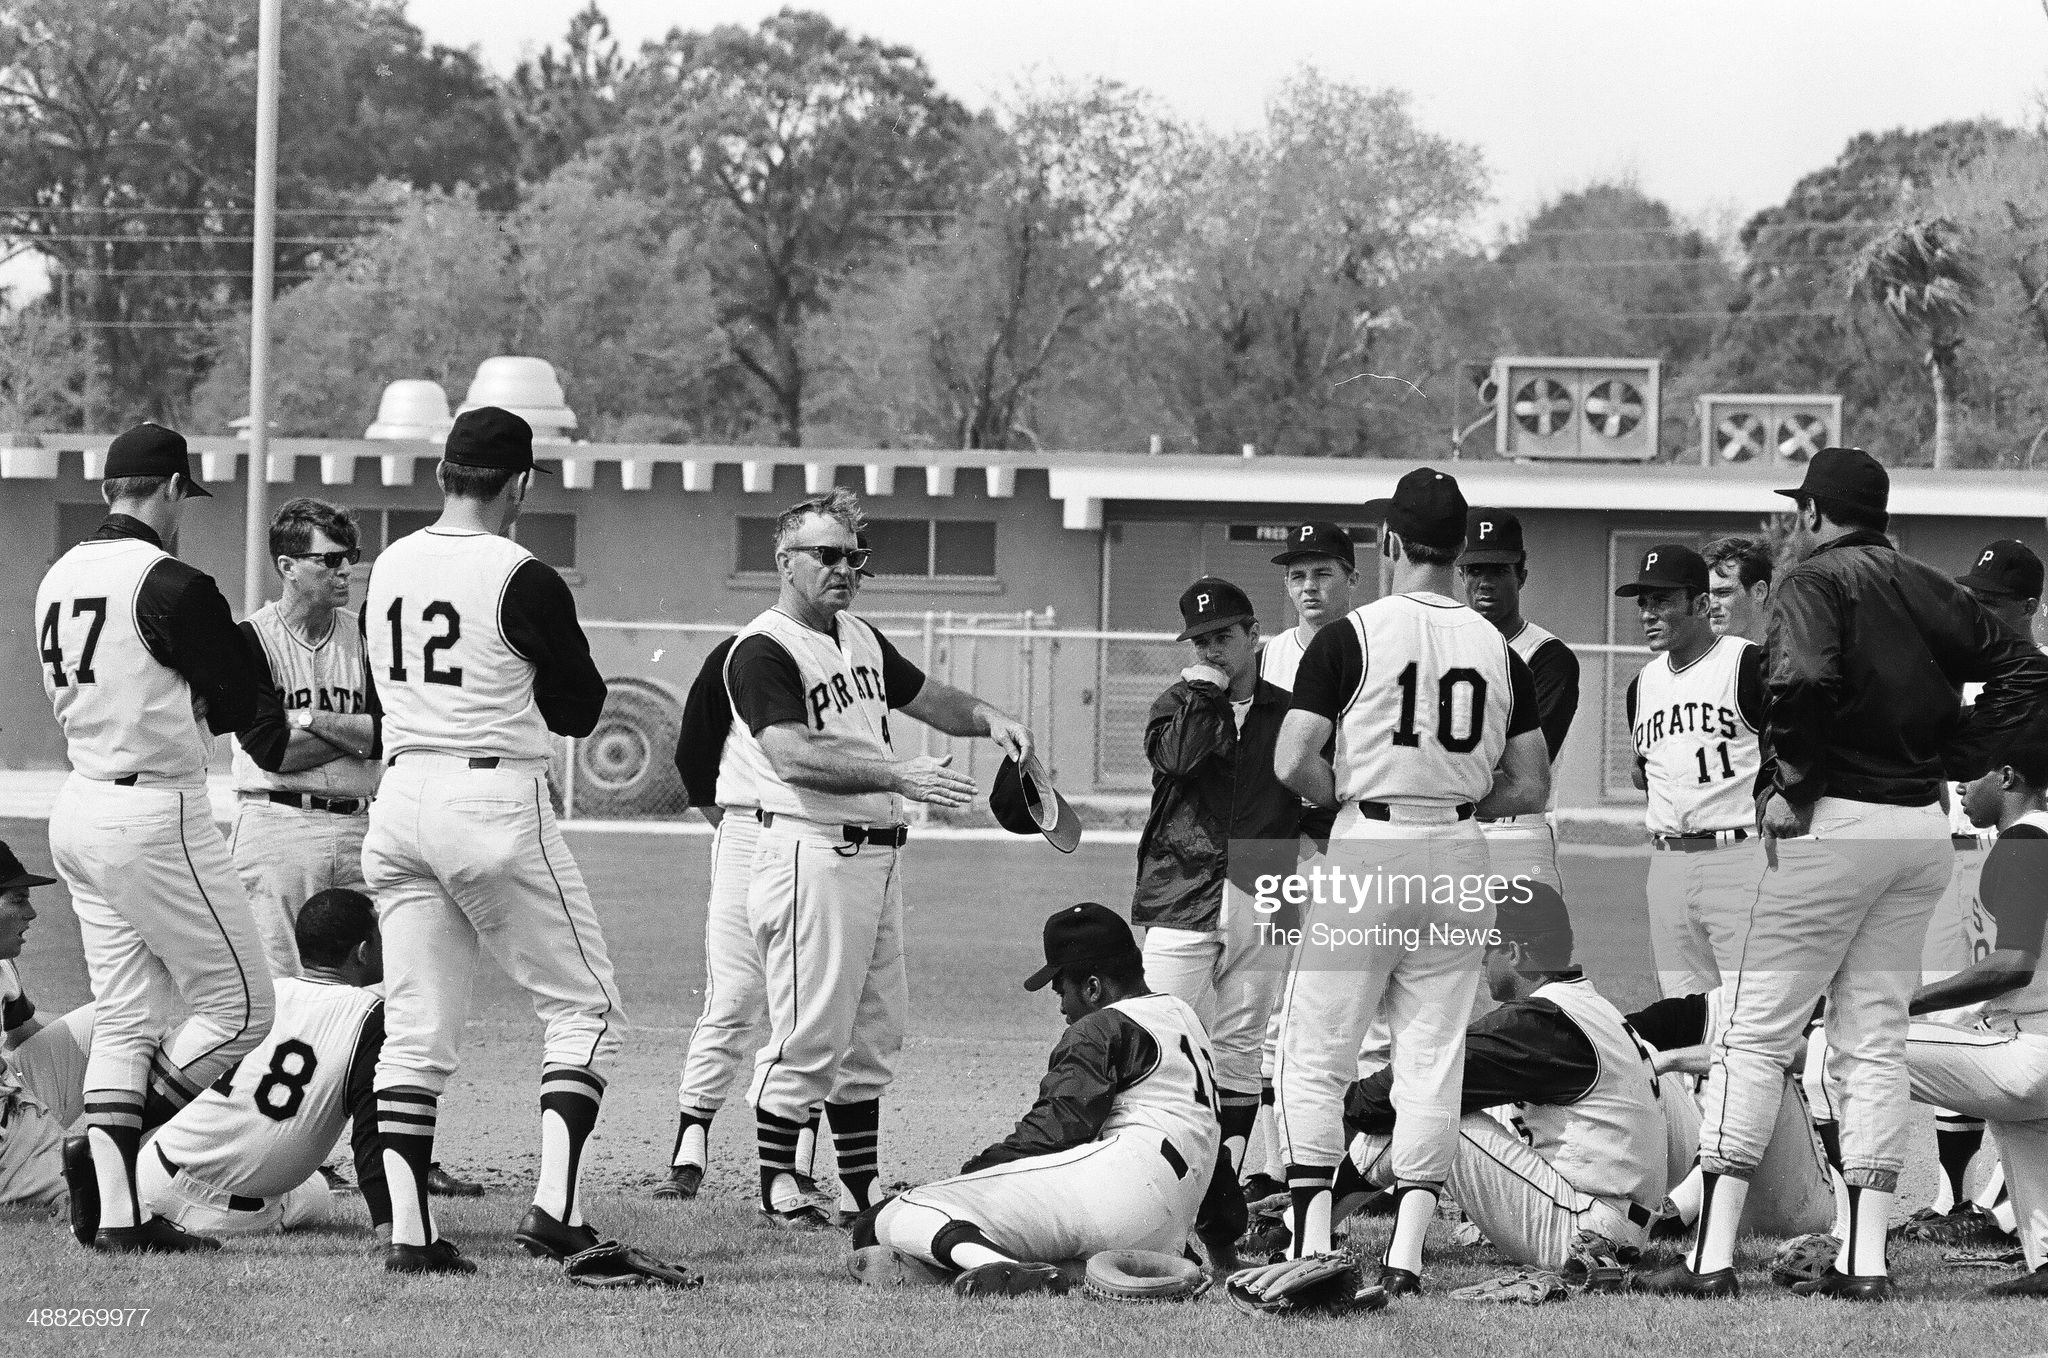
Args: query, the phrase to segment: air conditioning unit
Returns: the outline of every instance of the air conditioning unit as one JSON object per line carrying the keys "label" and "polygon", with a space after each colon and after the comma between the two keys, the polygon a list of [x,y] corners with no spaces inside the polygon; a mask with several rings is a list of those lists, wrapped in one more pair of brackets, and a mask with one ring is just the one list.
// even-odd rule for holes
{"label": "air conditioning unit", "polygon": [[1760,465],[1799,465],[1824,447],[1840,445],[1842,398],[1837,395],[1802,394],[1706,394],[1696,399],[1701,435],[1701,465],[1753,463]]}
{"label": "air conditioning unit", "polygon": [[1492,379],[1496,392],[1496,452],[1503,457],[1528,460],[1649,461],[1657,456],[1660,360],[1648,359],[1501,357],[1492,364]]}

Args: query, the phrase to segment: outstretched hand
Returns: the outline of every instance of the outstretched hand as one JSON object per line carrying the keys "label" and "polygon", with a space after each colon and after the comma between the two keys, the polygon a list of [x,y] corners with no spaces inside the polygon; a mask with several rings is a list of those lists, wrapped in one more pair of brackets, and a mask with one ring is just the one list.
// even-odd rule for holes
{"label": "outstretched hand", "polygon": [[952,756],[941,757],[919,756],[896,765],[896,792],[915,802],[942,807],[957,807],[969,804],[975,796],[975,785],[972,780],[951,769]]}

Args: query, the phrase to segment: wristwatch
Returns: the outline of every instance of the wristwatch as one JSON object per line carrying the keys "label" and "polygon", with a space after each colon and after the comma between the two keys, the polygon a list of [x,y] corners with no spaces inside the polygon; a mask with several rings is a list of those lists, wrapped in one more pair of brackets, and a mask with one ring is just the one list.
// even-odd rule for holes
{"label": "wristwatch", "polygon": [[311,709],[301,709],[293,713],[291,720],[291,725],[298,730],[311,730],[313,723],[313,713]]}

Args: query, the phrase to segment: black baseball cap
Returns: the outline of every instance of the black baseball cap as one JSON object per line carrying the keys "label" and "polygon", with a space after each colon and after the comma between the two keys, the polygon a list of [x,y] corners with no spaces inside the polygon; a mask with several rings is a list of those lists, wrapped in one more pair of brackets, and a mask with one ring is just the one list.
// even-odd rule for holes
{"label": "black baseball cap", "polygon": [[154,422],[144,422],[117,436],[108,447],[102,479],[184,475],[190,495],[211,498],[211,494],[192,473],[187,442],[180,432]]}
{"label": "black baseball cap", "polygon": [[1098,903],[1084,902],[1054,913],[1044,924],[1043,943],[1046,965],[1031,975],[1023,985],[1028,992],[1043,989],[1064,967],[1083,964],[1142,960],[1142,953],[1128,925],[1117,913]]}
{"label": "black baseball cap", "polygon": [[457,416],[446,438],[442,460],[452,465],[514,472],[547,471],[534,463],[532,448],[532,430],[527,421],[512,412],[493,406],[484,406],[462,412]]}
{"label": "black baseball cap", "polygon": [[[22,887],[54,885],[57,879],[29,873],[4,840],[0,842],[0,890]],[[157,473],[131,473],[136,475]]]}
{"label": "black baseball cap", "polygon": [[1425,546],[1456,549],[1463,543],[1468,505],[1454,477],[1428,468],[1418,468],[1401,477],[1393,496],[1366,502],[1364,511],[1384,518],[1389,529],[1406,540]]}
{"label": "black baseball cap", "polygon": [[1661,544],[1651,548],[1644,554],[1636,581],[1622,584],[1614,593],[1619,597],[1634,597],[1651,590],[1680,589],[1693,593],[1704,593],[1710,588],[1710,572],[1704,559],[1696,550],[1681,544]]}
{"label": "black baseball cap", "polygon": [[1237,586],[1217,577],[1206,576],[1197,580],[1185,590],[1178,603],[1185,625],[1175,640],[1186,641],[1225,628],[1235,623],[1255,621],[1255,611],[1247,596]]}
{"label": "black baseball cap", "polygon": [[1982,549],[1969,572],[1958,579],[1958,583],[1973,590],[2019,599],[2040,598],[2044,583],[2044,563],[2029,547],[2017,540],[2006,539],[1993,542]]}
{"label": "black baseball cap", "polygon": [[1523,959],[1518,969],[1527,972],[1567,970],[1572,964],[1574,938],[1567,906],[1556,889],[1542,882],[1524,879],[1512,882],[1496,896],[1496,927],[1504,940],[1523,945]]}
{"label": "black baseball cap", "polygon": [[1005,757],[990,792],[990,809],[1002,828],[1019,835],[1041,834],[1062,853],[1073,853],[1081,838],[1081,827],[1077,814],[1045,775],[1035,755],[1021,771],[1014,758]]}
{"label": "black baseball cap", "polygon": [[1505,510],[1487,507],[1476,507],[1469,510],[1465,527],[1465,549],[1457,559],[1456,565],[1519,564],[1526,560],[1522,526],[1517,516]]}
{"label": "black baseball cap", "polygon": [[1270,559],[1274,564],[1287,565],[1304,557],[1323,556],[1341,560],[1349,569],[1356,569],[1355,549],[1348,532],[1341,526],[1327,521],[1309,521],[1290,530],[1286,550]]}
{"label": "black baseball cap", "polygon": [[1888,506],[1889,476],[1883,466],[1867,452],[1858,448],[1831,447],[1820,450],[1809,460],[1801,487],[1778,490],[1774,493],[1796,499],[1824,499],[1872,513],[1884,514]]}

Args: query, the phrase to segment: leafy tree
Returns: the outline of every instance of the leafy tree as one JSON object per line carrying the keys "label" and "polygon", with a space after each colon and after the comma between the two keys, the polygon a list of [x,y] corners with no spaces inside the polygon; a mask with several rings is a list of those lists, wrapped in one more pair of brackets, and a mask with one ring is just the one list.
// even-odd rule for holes
{"label": "leafy tree", "polygon": [[662,204],[665,225],[698,233],[719,300],[720,318],[735,361],[758,385],[784,444],[802,444],[811,369],[806,327],[830,306],[846,279],[894,247],[898,226],[951,208],[957,149],[970,120],[964,108],[940,92],[916,52],[844,32],[819,15],[787,8],[752,30],[726,25],[705,33],[675,31],[646,48],[628,85],[626,125],[597,146],[608,184]]}
{"label": "leafy tree", "polygon": [[1954,465],[1950,410],[1957,394],[1958,356],[1973,307],[1984,287],[1975,256],[1955,223],[1943,218],[1899,222],[1863,246],[1850,268],[1850,294],[1881,311],[1909,336],[1928,343],[1924,362],[1931,378],[1935,406],[1934,465],[1941,469]]}
{"label": "leafy tree", "polygon": [[38,428],[77,429],[96,375],[86,334],[59,311],[44,305],[31,305],[12,312],[0,326],[0,432],[19,434]]}
{"label": "leafy tree", "polygon": [[582,153],[591,141],[617,128],[623,118],[622,93],[633,73],[632,61],[622,55],[606,18],[594,1],[572,18],[560,51],[552,45],[519,64],[507,86],[510,120],[519,150],[519,176],[524,183],[540,182]]}

